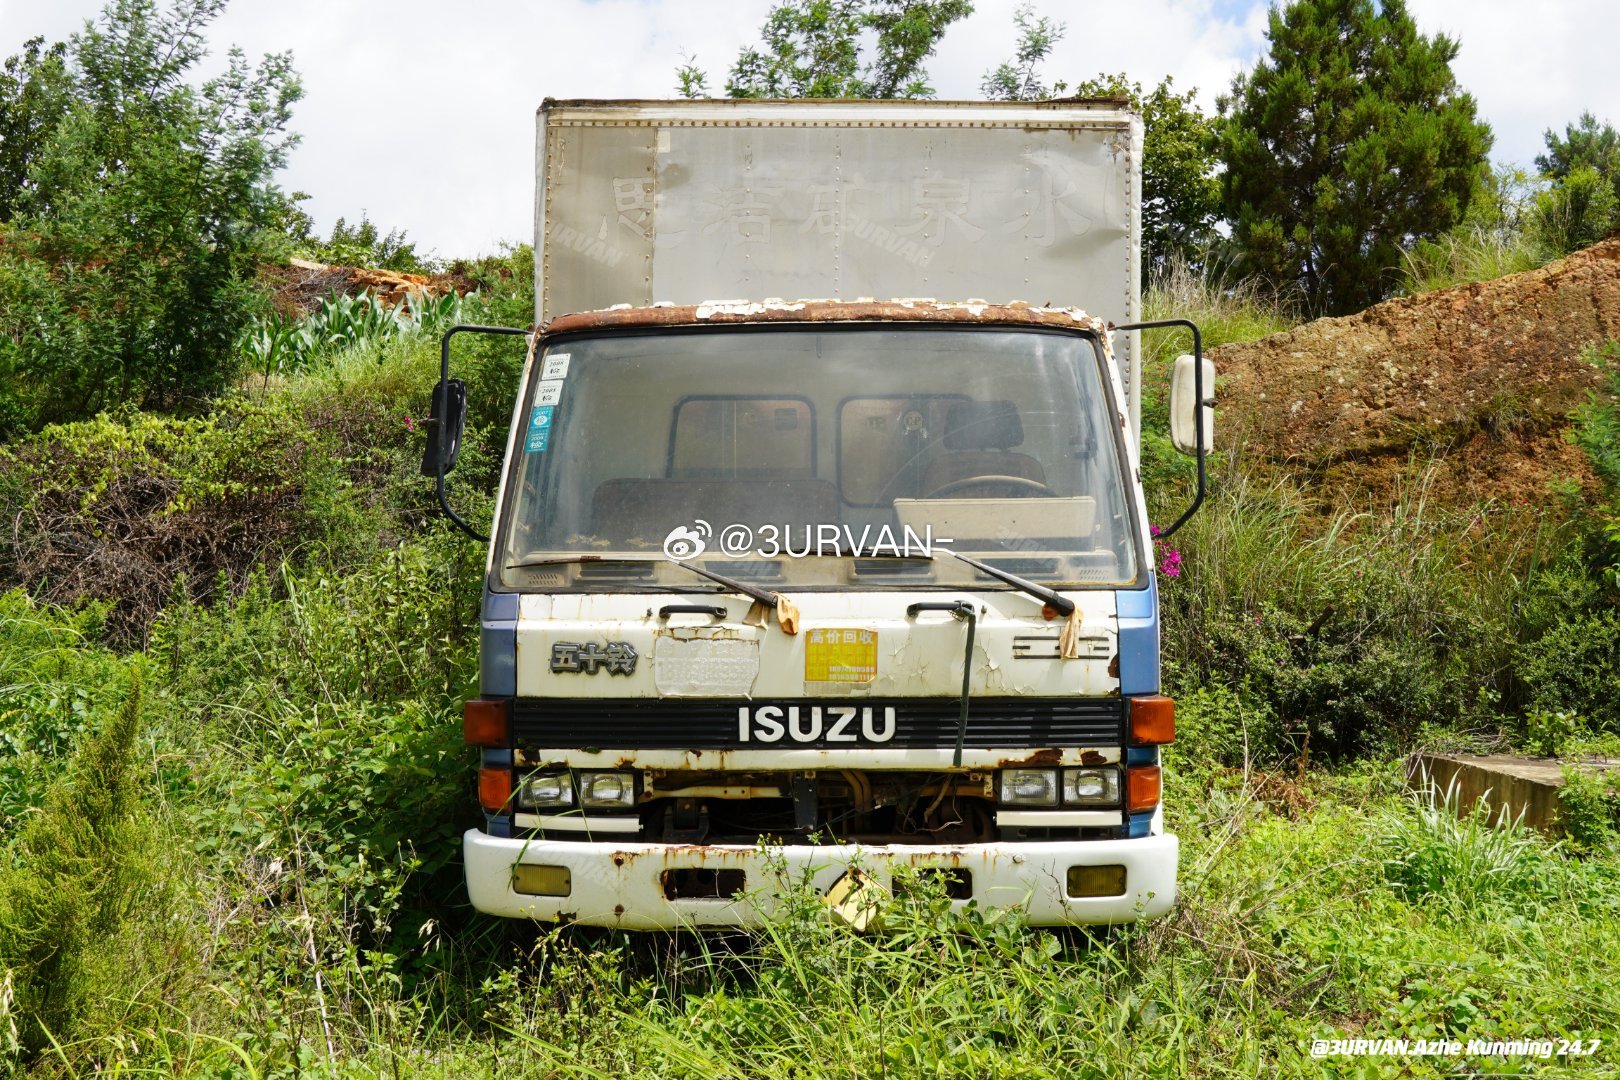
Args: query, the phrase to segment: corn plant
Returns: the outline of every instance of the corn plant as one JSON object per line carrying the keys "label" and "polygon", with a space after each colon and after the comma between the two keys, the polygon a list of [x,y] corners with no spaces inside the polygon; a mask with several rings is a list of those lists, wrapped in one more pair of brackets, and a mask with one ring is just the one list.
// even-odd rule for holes
{"label": "corn plant", "polygon": [[244,332],[237,345],[248,368],[264,376],[289,374],[306,369],[316,358],[355,348],[381,349],[387,345],[421,335],[433,336],[462,320],[468,298],[452,293],[437,297],[412,292],[399,305],[385,305],[370,291],[356,295],[338,294],[323,299],[314,312],[298,320],[278,315],[257,321]]}

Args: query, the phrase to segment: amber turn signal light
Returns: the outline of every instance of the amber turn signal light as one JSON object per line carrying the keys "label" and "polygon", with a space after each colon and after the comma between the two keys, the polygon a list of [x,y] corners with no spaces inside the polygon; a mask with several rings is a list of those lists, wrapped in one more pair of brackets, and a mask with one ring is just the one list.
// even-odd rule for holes
{"label": "amber turn signal light", "polygon": [[508,734],[509,699],[475,699],[464,702],[464,740],[467,745],[495,748],[503,748],[510,745]]}
{"label": "amber turn signal light", "polygon": [[478,776],[478,793],[480,805],[488,812],[498,812],[506,808],[511,800],[513,788],[512,770],[509,766],[480,768]]}
{"label": "amber turn signal light", "polygon": [[1132,745],[1158,745],[1172,743],[1175,739],[1175,704],[1173,699],[1162,695],[1149,695],[1128,698],[1130,741]]}
{"label": "amber turn signal light", "polygon": [[1157,765],[1131,767],[1127,769],[1127,806],[1129,811],[1151,810],[1159,804],[1161,791],[1161,768]]}

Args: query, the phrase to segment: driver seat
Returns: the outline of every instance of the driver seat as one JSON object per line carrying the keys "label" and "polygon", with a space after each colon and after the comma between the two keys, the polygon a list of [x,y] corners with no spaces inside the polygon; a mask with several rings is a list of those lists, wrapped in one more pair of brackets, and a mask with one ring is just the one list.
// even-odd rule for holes
{"label": "driver seat", "polygon": [[985,476],[1012,476],[1044,484],[1046,474],[1040,462],[1030,455],[1011,451],[1024,442],[1024,431],[1015,403],[1009,400],[955,402],[948,409],[943,436],[944,451],[930,461],[923,474],[920,494],[924,497],[946,485],[971,478]]}

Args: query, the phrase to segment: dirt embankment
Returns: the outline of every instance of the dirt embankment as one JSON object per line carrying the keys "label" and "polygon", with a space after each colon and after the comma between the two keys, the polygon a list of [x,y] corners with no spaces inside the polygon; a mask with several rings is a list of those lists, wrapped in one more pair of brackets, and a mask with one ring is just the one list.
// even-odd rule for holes
{"label": "dirt embankment", "polygon": [[1585,348],[1620,338],[1620,239],[1606,241],[1537,270],[1389,301],[1352,316],[1317,320],[1261,341],[1216,349],[1225,442],[1295,472],[1326,502],[1353,496],[1385,503],[1414,469],[1433,465],[1430,497],[1461,505],[1491,499],[1545,502],[1552,482],[1569,477],[1591,491],[1596,483],[1585,458],[1566,438],[1570,411],[1600,382],[1594,368],[1581,358]]}
{"label": "dirt embankment", "polygon": [[426,275],[379,269],[326,265],[294,258],[287,265],[266,266],[262,271],[272,291],[275,308],[286,316],[296,318],[312,313],[323,300],[336,294],[355,295],[371,290],[384,304],[391,306],[414,294],[436,298],[452,291],[463,295],[475,288],[472,280],[458,273]]}

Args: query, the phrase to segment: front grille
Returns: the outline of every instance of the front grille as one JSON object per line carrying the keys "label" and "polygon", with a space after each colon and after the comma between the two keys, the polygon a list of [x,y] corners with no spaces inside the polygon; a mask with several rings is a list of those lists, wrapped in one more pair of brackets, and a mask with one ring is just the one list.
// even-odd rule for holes
{"label": "front grille", "polygon": [[[740,702],[736,700],[581,700],[528,698],[515,701],[513,727],[516,744],[522,748],[680,749],[779,748],[869,749],[874,747],[907,748],[955,746],[959,706],[957,699],[843,700],[826,698]],[[965,746],[972,749],[1122,745],[1123,738],[1123,703],[1119,698],[1047,700],[1015,698],[975,698],[971,701]],[[754,739],[744,744],[739,735],[739,708],[768,705],[805,710],[812,708],[896,709],[894,736],[880,743],[789,739],[767,744]],[[859,719],[849,730],[860,729]]]}

